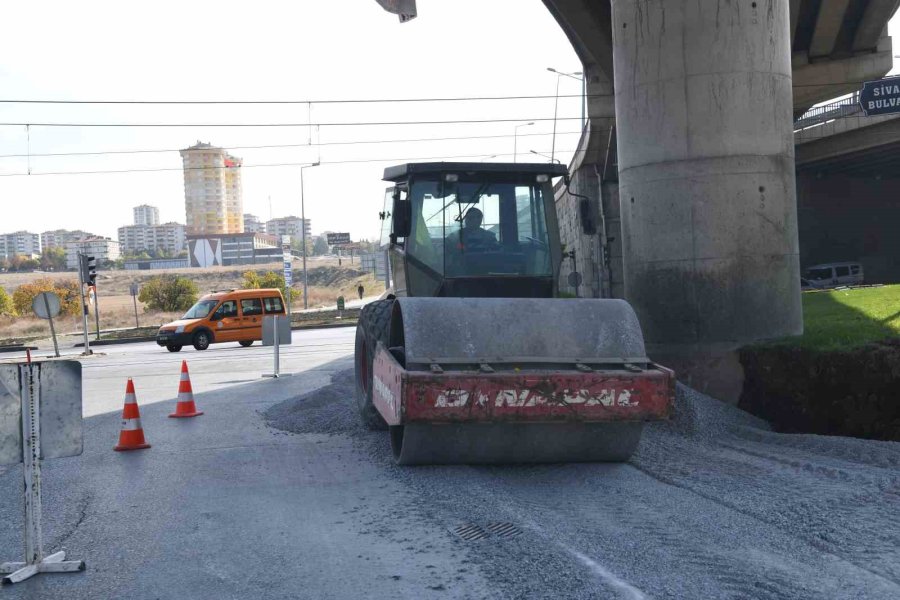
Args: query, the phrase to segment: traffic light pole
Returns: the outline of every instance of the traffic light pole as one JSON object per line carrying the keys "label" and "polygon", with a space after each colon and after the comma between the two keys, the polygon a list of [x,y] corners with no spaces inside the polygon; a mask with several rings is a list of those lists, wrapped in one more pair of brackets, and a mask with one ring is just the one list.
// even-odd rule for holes
{"label": "traffic light pole", "polygon": [[85,257],[81,252],[77,252],[79,272],[79,279],[80,283],[79,288],[81,296],[84,345],[84,355],[88,355],[92,354],[89,343],[87,316],[88,310],[84,292],[86,264]]}

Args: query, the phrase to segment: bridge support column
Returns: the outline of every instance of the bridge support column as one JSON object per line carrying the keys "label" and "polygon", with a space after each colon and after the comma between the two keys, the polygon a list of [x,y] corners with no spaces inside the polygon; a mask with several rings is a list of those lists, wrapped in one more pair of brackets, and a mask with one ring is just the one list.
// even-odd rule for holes
{"label": "bridge support column", "polygon": [[718,387],[713,380],[721,373],[722,357],[749,342],[802,332],[792,122],[792,91],[788,0],[612,0],[619,182],[625,266],[625,296],[638,312],[651,353],[670,359],[694,385],[715,393]]}

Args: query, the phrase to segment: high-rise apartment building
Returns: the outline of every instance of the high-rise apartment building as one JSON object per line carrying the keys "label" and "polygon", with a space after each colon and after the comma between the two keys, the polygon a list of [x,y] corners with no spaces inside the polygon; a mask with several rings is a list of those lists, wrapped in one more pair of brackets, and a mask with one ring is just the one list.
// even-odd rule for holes
{"label": "high-rise apartment building", "polygon": [[191,235],[233,233],[242,233],[244,229],[242,208],[241,159],[230,155],[223,149],[198,141],[198,143],[180,152],[183,160],[186,218],[186,232]]}
{"label": "high-rise apartment building", "polygon": [[302,239],[302,227],[305,227],[306,240],[311,240],[311,221],[306,218],[304,226],[304,220],[298,217],[292,216],[278,218],[272,219],[266,222],[266,233],[270,235],[276,235],[280,240],[282,235],[288,235],[298,241]]}
{"label": "high-rise apartment building", "polygon": [[10,257],[16,255],[21,255],[30,257],[41,254],[41,242],[40,235],[24,231],[13,232],[15,233],[4,234],[0,234],[0,257]]}
{"label": "high-rise apartment building", "polygon": [[157,207],[148,205],[141,205],[133,208],[134,222],[135,225],[155,226],[160,224],[159,214],[159,210]]}
{"label": "high-rise apartment building", "polygon": [[243,215],[244,227],[244,233],[266,233],[266,227],[264,222],[260,221],[259,217],[252,214],[246,213]]}

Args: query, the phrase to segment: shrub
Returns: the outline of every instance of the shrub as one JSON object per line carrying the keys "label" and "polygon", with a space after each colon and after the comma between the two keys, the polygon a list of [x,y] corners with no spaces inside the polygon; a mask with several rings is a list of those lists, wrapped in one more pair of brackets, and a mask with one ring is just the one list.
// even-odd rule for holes
{"label": "shrub", "polygon": [[188,278],[175,275],[163,275],[152,278],[142,286],[138,299],[145,304],[152,310],[170,312],[187,311],[198,299],[198,287]]}
{"label": "shrub", "polygon": [[15,312],[12,299],[9,295],[4,288],[0,287],[0,315],[7,315],[14,316]]}
{"label": "shrub", "polygon": [[61,314],[66,315],[76,316],[81,314],[81,302],[79,288],[79,284],[73,280],[60,280],[54,281],[49,278],[42,278],[20,286],[15,291],[12,298],[13,311],[22,316],[33,314],[32,305],[34,299],[39,293],[48,291],[56,293],[60,298]]}

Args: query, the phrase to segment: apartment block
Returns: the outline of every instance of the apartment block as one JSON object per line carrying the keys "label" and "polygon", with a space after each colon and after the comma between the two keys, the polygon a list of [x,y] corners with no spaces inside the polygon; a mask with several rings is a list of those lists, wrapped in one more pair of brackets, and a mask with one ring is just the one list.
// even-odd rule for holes
{"label": "apartment block", "polygon": [[65,248],[67,242],[76,241],[81,239],[99,237],[94,234],[81,230],[73,230],[57,229],[59,230],[46,231],[40,234],[42,250],[53,248]]}
{"label": "apartment block", "polygon": [[75,241],[71,241],[67,243],[65,247],[66,253],[66,263],[68,269],[77,269],[78,265],[78,261],[77,254],[80,252],[96,258],[98,263],[101,264],[106,261],[116,261],[121,255],[119,242],[110,238],[96,237]]}
{"label": "apartment block", "polygon": [[180,151],[183,160],[186,222],[186,232],[192,235],[240,233],[244,232],[241,172],[242,160],[227,153],[224,149],[198,141],[195,145]]}
{"label": "apartment block", "polygon": [[298,241],[302,239],[304,227],[305,229],[306,240],[311,240],[311,221],[308,219],[304,220],[298,217],[292,216],[287,216],[270,220],[266,222],[266,233],[275,236],[280,240],[282,235],[288,235]]}
{"label": "apartment block", "polygon": [[0,234],[0,257],[9,257],[15,255],[21,255],[30,257],[35,256],[40,254],[42,248],[40,235],[24,231],[20,231],[6,234]]}
{"label": "apartment block", "polygon": [[121,251],[126,254],[137,254],[146,250],[163,250],[173,253],[178,253],[186,248],[185,226],[178,223],[171,222],[156,226],[136,225],[123,226],[118,229],[118,239]]}
{"label": "apartment block", "polygon": [[159,214],[159,210],[157,207],[149,205],[141,205],[133,208],[134,222],[135,225],[155,226],[160,224]]}

